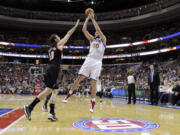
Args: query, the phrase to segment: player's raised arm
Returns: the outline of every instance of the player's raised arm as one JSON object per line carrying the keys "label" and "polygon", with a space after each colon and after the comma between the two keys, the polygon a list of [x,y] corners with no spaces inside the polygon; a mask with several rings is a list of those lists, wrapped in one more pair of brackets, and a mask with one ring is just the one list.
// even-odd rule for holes
{"label": "player's raised arm", "polygon": [[106,38],[102,31],[101,30],[98,24],[94,18],[94,14],[92,11],[89,15],[91,20],[92,20],[92,22],[94,26],[100,37],[104,44],[106,44]]}
{"label": "player's raised arm", "polygon": [[79,24],[79,20],[80,22],[79,18],[73,28],[70,29],[64,37],[64,38],[59,41],[57,45],[58,49],[63,50],[64,43],[65,45],[66,43],[71,36],[74,32]]}
{"label": "player's raised arm", "polygon": [[90,41],[92,41],[93,37],[87,30],[87,25],[90,18],[88,17],[87,17],[84,23],[82,31],[87,39]]}

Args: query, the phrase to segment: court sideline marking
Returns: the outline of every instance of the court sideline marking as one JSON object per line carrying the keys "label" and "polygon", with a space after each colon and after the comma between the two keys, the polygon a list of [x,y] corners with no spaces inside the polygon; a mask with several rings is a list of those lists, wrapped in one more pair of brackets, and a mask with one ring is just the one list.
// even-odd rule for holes
{"label": "court sideline marking", "polygon": [[22,116],[18,119],[12,123],[4,129],[1,131],[0,130],[0,134],[1,134],[7,131],[7,130],[18,122],[26,116],[24,115]]}
{"label": "court sideline marking", "polygon": [[[21,116],[20,117],[18,116],[19,117],[8,125],[5,125],[5,128],[1,130],[0,129],[0,134],[4,133],[6,131],[11,127],[14,125],[23,118],[26,116],[23,114],[17,114]],[[13,113],[15,111],[21,111],[24,109],[16,109],[14,110],[4,114],[3,116],[6,115],[11,115],[11,113]],[[2,118],[2,114],[0,117],[1,118]],[[8,117],[11,118],[13,117]]]}

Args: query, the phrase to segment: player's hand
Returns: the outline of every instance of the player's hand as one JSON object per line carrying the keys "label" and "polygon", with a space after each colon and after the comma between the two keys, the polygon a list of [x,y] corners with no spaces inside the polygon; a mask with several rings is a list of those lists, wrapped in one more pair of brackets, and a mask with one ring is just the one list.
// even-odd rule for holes
{"label": "player's hand", "polygon": [[90,13],[87,17],[88,21],[90,18]]}
{"label": "player's hand", "polygon": [[175,92],[175,96],[178,96],[178,92]]}
{"label": "player's hand", "polygon": [[89,18],[93,20],[94,18],[94,13],[92,12],[90,12],[88,16]]}
{"label": "player's hand", "polygon": [[78,19],[75,25],[76,28],[79,24],[80,20],[81,19]]}

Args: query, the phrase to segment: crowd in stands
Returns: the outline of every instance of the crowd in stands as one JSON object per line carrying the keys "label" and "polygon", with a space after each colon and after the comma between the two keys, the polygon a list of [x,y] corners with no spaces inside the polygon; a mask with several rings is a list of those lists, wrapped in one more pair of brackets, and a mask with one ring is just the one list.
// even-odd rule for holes
{"label": "crowd in stands", "polygon": [[[14,94],[31,94],[35,91],[36,85],[36,81],[40,79],[42,90],[44,87],[43,78],[43,74],[39,75],[30,74],[29,69],[31,67],[35,65],[27,64],[13,64],[7,63],[5,64],[1,64],[0,67],[0,93],[7,94],[11,93]],[[127,76],[129,71],[133,71],[136,78],[136,89],[150,90],[149,89],[148,84],[148,75],[149,67],[151,63],[147,62],[144,62],[140,63],[129,64],[117,65],[104,65],[103,68],[101,76],[102,76],[105,86],[104,85],[105,90],[107,90],[113,88],[123,89],[127,89]],[[173,88],[176,84],[180,78],[180,63],[179,59],[175,59],[177,60],[171,60],[164,62],[155,62],[155,64],[160,74],[161,85],[160,90],[160,102],[165,103],[167,103],[171,101],[167,100],[167,98],[170,94],[174,96],[175,92],[177,94]],[[59,84],[59,89],[61,93],[66,94],[69,90],[77,76],[78,71],[80,67],[81,66],[70,66],[67,70],[62,70]],[[88,80],[84,80],[81,84],[78,90],[81,91],[85,90],[90,88],[90,83]],[[44,72],[45,65],[41,65],[37,67],[44,69],[43,70]],[[175,104],[174,101],[173,104]]]}
{"label": "crowd in stands", "polygon": [[[171,23],[158,25],[144,28],[132,29],[132,33],[127,30],[119,32],[112,32],[104,31],[105,34],[107,38],[107,45],[118,44],[130,43],[140,41],[152,39],[169,35],[179,32],[180,32],[180,23],[178,22],[173,22]],[[9,31],[5,30],[7,31],[0,31],[0,41],[1,41],[26,44],[38,44],[42,45],[42,48],[38,48],[18,47],[12,47],[0,46],[0,51],[3,52],[12,52],[16,53],[33,54],[47,54],[47,52],[48,48],[43,45],[48,45],[47,40],[51,33],[33,32],[11,31],[13,30]],[[180,40],[180,36],[178,36],[171,39],[167,39],[160,42],[156,42],[154,43],[137,46],[121,48],[110,49],[106,49],[105,55],[113,54],[119,54],[136,53],[144,51],[155,50],[171,47],[178,45],[179,45]],[[78,33],[73,35],[72,36],[68,42],[67,45],[80,46],[84,46],[84,45],[88,46],[89,44],[85,37],[81,32]],[[88,51],[89,50],[75,50],[65,49],[64,51],[64,55],[69,56],[76,55],[78,56],[87,55]],[[65,35],[65,33],[58,33],[61,37]]]}
{"label": "crowd in stands", "polygon": [[[35,11],[31,11],[19,9],[5,7],[1,6],[0,9],[0,14],[3,15],[7,16],[24,18],[31,19],[35,19],[48,20],[73,21],[78,19],[76,18],[81,18],[79,19],[84,20],[85,19],[84,14],[75,13],[77,14],[67,13],[49,12]],[[110,20],[114,20],[131,17],[137,16],[153,12],[163,9],[176,4],[179,3],[179,0],[157,0],[156,2],[142,6],[139,7],[126,10],[110,12],[106,13],[97,13],[97,19],[100,21]]]}
{"label": "crowd in stands", "polygon": [[[157,24],[152,26],[141,27],[132,29],[121,30],[120,32],[110,31],[103,31],[107,38],[107,45],[116,44],[130,43],[134,42],[148,40],[161,37],[170,35],[176,33],[180,31],[180,24],[178,20],[175,22]],[[3,29],[1,29],[0,34],[0,41],[8,42],[13,43],[32,44],[38,44],[43,46],[48,44],[47,40],[52,33],[46,32],[47,33],[35,31],[33,32],[20,31],[14,30],[7,30],[3,31]],[[73,34],[67,44],[68,45],[78,46],[87,45],[89,44],[84,35],[82,32],[75,32],[77,33]],[[65,32],[60,32],[62,33],[56,33],[61,37],[62,37],[67,33]],[[93,36],[95,33],[90,31],[90,32]]]}
{"label": "crowd in stands", "polygon": [[[36,84],[36,80],[38,79],[42,80],[42,76],[40,77],[35,76],[29,73],[29,69],[31,66],[31,64],[21,64],[5,63],[1,63],[0,70],[0,93],[5,94],[31,94],[35,91],[34,90]],[[43,87],[43,84],[42,85]]]}

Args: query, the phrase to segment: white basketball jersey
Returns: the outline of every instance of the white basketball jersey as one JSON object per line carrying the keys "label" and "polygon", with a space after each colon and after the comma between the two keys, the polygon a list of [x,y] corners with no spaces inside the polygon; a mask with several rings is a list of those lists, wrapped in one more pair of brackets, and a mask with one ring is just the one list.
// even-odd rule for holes
{"label": "white basketball jersey", "polygon": [[87,57],[96,59],[100,61],[102,61],[103,58],[106,45],[104,44],[100,38],[95,38],[97,39],[93,39],[91,43],[90,41],[90,48],[89,53]]}

